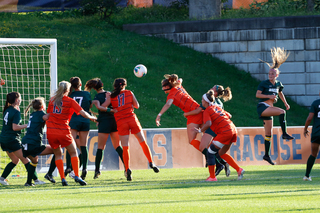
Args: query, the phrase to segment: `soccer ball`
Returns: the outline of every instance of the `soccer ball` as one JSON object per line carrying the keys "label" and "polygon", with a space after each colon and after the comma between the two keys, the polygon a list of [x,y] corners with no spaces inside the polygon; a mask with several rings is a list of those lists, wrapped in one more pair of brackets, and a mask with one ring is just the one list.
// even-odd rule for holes
{"label": "soccer ball", "polygon": [[135,76],[140,78],[146,75],[147,73],[147,69],[144,65],[140,64],[136,66],[135,65],[134,71],[133,69]]}

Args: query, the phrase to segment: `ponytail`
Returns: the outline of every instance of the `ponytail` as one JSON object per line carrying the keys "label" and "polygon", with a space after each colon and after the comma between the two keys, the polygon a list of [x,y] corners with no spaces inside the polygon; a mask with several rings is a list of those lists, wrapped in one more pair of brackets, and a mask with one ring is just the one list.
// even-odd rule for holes
{"label": "ponytail", "polygon": [[94,89],[98,91],[98,90],[102,90],[103,88],[103,84],[100,78],[93,78],[95,79],[88,80],[86,83],[85,87],[85,91],[89,91],[90,93],[91,89]]}
{"label": "ponytail", "polygon": [[10,92],[12,93],[8,93],[6,97],[6,100],[5,105],[3,110],[3,114],[5,112],[8,107],[15,103],[16,99],[20,97],[20,93],[16,92]]}
{"label": "ponytail", "polygon": [[224,101],[224,102],[228,101],[232,99],[232,95],[230,87],[227,87],[225,90],[224,87],[220,85],[216,85],[215,88],[216,86],[216,90],[218,94],[219,99],[221,96],[222,98]]}
{"label": "ponytail", "polygon": [[113,84],[114,88],[114,89],[111,94],[111,98],[113,98],[120,94],[120,92],[124,89],[127,84],[127,83],[126,79],[122,78],[118,78],[116,79],[115,79]]}
{"label": "ponytail", "polygon": [[69,82],[65,81],[61,81],[59,84],[59,86],[53,97],[53,101],[55,106],[57,106],[61,111],[61,103],[64,95],[70,88],[71,84]]}

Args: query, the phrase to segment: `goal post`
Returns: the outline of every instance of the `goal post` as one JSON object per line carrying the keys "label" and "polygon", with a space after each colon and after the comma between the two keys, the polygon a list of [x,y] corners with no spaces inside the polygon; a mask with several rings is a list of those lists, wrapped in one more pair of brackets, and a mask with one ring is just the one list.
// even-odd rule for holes
{"label": "goal post", "polygon": [[[58,81],[57,70],[57,39],[21,38],[0,38],[0,77],[5,81],[5,85],[0,87],[0,130],[2,129],[3,119],[2,111],[5,103],[7,94],[14,91],[19,92],[21,95],[20,113],[21,111],[22,124],[27,124],[30,115],[24,116],[24,111],[29,104],[31,100],[37,97],[44,97],[48,106],[49,100],[57,88]],[[0,153],[0,174],[6,165],[10,160],[7,156],[7,154],[1,150]],[[14,170],[19,173],[21,169],[24,173],[25,170],[23,164],[20,163]],[[48,160],[47,157],[39,159],[39,164],[46,162]],[[21,137],[25,136],[23,130]]]}

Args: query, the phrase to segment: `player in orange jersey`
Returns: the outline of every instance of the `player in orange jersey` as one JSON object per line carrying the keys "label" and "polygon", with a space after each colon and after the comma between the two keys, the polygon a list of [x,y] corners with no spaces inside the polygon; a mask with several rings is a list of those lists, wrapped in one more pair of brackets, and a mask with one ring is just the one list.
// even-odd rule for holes
{"label": "player in orange jersey", "polygon": [[206,181],[217,181],[215,174],[215,165],[216,153],[219,153],[222,159],[226,160],[228,164],[236,170],[238,174],[238,180],[242,179],[244,173],[244,169],[240,168],[238,165],[230,155],[226,153],[230,148],[231,144],[237,141],[237,130],[235,126],[231,120],[230,121],[231,116],[228,112],[224,110],[214,103],[214,90],[209,90],[202,98],[202,107],[206,108],[203,114],[203,121],[204,125],[200,128],[198,130],[199,133],[204,132],[203,137],[202,135],[201,143],[208,144],[213,139],[210,146],[208,150],[207,157],[209,171],[210,175]]}
{"label": "player in orange jersey", "polygon": [[122,78],[116,78],[113,84],[114,88],[111,94],[106,93],[106,101],[101,105],[106,108],[111,103],[114,110],[116,110],[114,115],[117,123],[118,132],[123,148],[123,158],[125,166],[127,180],[130,181],[132,180],[132,172],[129,167],[129,137],[130,133],[134,134],[140,145],[147,159],[148,159],[149,165],[153,170],[154,172],[158,173],[159,169],[153,162],[151,153],[148,145],[147,145],[145,137],[142,131],[142,128],[138,119],[134,112],[134,108],[139,109],[139,104],[137,100],[132,91],[125,89],[127,84],[126,79]]}
{"label": "player in orange jersey", "polygon": [[71,134],[69,122],[73,113],[80,114],[84,117],[91,120],[95,121],[96,117],[91,115],[84,111],[78,103],[73,99],[67,96],[70,90],[71,83],[65,81],[59,82],[59,86],[55,94],[50,100],[47,111],[47,113],[50,113],[49,118],[46,123],[47,127],[47,138],[49,143],[53,149],[55,157],[55,162],[59,172],[62,182],[63,187],[68,185],[65,179],[62,156],[62,152],[61,148],[66,148],[69,153],[71,157],[71,162],[75,175],[75,182],[77,182],[81,185],[86,185],[87,183],[79,177],[79,161],[77,153],[76,146],[75,142]]}

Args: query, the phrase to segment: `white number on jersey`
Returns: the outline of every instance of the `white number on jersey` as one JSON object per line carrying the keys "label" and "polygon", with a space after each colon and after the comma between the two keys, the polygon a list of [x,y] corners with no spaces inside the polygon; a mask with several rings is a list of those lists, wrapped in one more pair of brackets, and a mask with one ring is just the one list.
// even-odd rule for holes
{"label": "white number on jersey", "polygon": [[31,125],[31,118],[34,116],[30,116],[30,118],[28,122],[27,128],[29,128]]}
{"label": "white number on jersey", "polygon": [[9,124],[8,123],[8,120],[9,112],[7,112],[4,117],[5,125]]}
{"label": "white number on jersey", "polygon": [[78,103],[81,107],[82,103],[83,97],[74,97],[73,99],[78,102]]}

